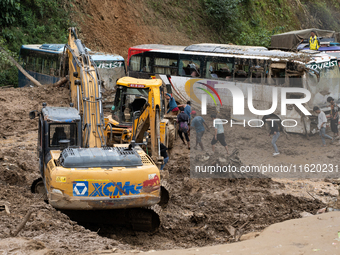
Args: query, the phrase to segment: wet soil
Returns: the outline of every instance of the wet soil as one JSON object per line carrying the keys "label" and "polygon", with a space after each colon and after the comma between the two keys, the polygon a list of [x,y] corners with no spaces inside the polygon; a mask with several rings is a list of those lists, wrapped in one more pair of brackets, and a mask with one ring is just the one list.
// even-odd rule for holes
{"label": "wet soil", "polygon": [[[314,198],[305,192],[306,180],[279,179],[275,180],[269,178],[257,179],[190,179],[189,152],[180,140],[176,140],[176,146],[170,153],[170,160],[165,169],[170,174],[168,181],[172,188],[172,196],[168,205],[161,216],[162,226],[155,232],[139,232],[127,228],[98,225],[80,225],[70,220],[68,216],[56,210],[46,203],[37,195],[31,194],[30,187],[33,180],[39,176],[36,147],[37,141],[37,119],[31,121],[28,117],[29,111],[38,109],[44,101],[49,105],[65,106],[69,104],[69,92],[67,88],[46,86],[42,88],[1,89],[0,100],[1,107],[0,140],[0,201],[8,202],[9,214],[0,210],[0,238],[10,242],[10,231],[14,231],[23,219],[28,210],[36,208],[24,229],[17,236],[25,245],[16,248],[23,250],[30,246],[34,251],[39,250],[62,254],[93,252],[97,250],[127,249],[146,250],[170,249],[236,242],[237,237],[229,233],[230,225],[241,233],[261,231],[271,224],[300,217],[300,213],[304,211],[314,214],[329,201],[325,197],[334,198],[337,184],[320,180],[308,180],[309,191]],[[244,130],[238,129],[233,132],[225,132],[231,151],[236,148],[240,151],[239,156],[243,164],[260,161],[260,152],[263,161],[268,160],[274,163],[283,160],[270,158],[271,154],[270,142],[262,129],[248,130],[245,135],[251,139],[236,138],[244,134]],[[294,150],[300,153],[292,156],[283,153],[284,157],[310,157],[308,153],[318,148],[308,148],[309,141],[298,135],[292,140],[300,146]],[[245,142],[254,139],[264,144],[254,150],[253,145]],[[0,251],[10,251],[8,247],[0,244]],[[326,148],[324,153],[335,153],[334,148]],[[223,147],[217,146],[219,153],[223,157]],[[283,149],[284,138],[277,144]],[[31,247],[23,238],[33,242]],[[316,146],[319,139],[311,142]],[[211,139],[208,132],[206,140]]]}

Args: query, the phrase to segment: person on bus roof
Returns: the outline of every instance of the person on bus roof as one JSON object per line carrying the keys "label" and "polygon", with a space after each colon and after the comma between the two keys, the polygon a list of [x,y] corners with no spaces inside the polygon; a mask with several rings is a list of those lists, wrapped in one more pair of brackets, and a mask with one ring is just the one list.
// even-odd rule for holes
{"label": "person on bus roof", "polygon": [[316,33],[317,32],[313,31],[311,32],[311,36],[309,40],[309,46],[310,50],[318,50],[320,46],[320,42],[318,36],[317,38]]}
{"label": "person on bus roof", "polygon": [[166,96],[167,101],[169,101],[169,108],[167,112],[168,114],[171,110],[171,112],[173,115],[177,115],[178,111],[179,113],[179,107],[178,109],[177,104],[175,100],[171,95],[172,94],[166,93],[165,98]]}

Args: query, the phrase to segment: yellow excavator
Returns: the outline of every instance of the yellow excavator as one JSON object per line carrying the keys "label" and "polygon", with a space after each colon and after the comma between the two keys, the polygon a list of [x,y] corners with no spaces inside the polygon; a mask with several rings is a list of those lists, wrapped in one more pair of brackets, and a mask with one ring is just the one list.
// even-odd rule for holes
{"label": "yellow excavator", "polygon": [[173,116],[165,116],[165,111],[164,88],[160,79],[139,79],[128,77],[123,77],[118,80],[116,84],[116,91],[114,103],[112,109],[112,115],[104,118],[106,127],[104,131],[107,140],[110,145],[117,143],[121,144],[134,142],[141,143],[145,137],[150,138],[150,142],[145,148],[151,156],[154,162],[158,165],[162,164],[163,160],[160,154],[160,143],[163,143],[167,148],[172,149],[175,136],[175,127],[173,123]]}
{"label": "yellow excavator", "polygon": [[[136,130],[131,132],[132,137],[130,143],[112,144],[108,147],[107,136],[111,125],[108,121],[104,121],[100,79],[95,65],[83,44],[77,37],[75,28],[70,28],[66,52],[68,56],[70,89],[72,102],[69,107],[59,107],[47,106],[44,102],[41,111],[30,111],[30,118],[39,117],[38,149],[39,163],[41,178],[35,181],[31,188],[34,193],[45,193],[49,203],[54,207],[68,213],[70,217],[78,221],[97,222],[108,224],[113,223],[130,224],[135,230],[149,230],[158,227],[160,222],[158,213],[160,209],[159,202],[166,203],[168,198],[166,191],[161,192],[161,179],[160,172],[156,164],[144,151],[140,146],[143,142]],[[151,126],[151,133],[157,133],[158,126]],[[138,110],[132,113],[133,119],[137,119]],[[159,136],[153,134],[153,139]],[[121,129],[123,134],[125,129]],[[164,193],[164,198],[160,196]]]}

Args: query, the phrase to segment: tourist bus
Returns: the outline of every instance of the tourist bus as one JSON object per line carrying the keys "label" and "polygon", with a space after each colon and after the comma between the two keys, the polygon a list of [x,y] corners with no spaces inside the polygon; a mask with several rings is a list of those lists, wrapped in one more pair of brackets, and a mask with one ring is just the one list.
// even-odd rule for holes
{"label": "tourist bus", "polygon": [[[65,48],[65,44],[44,44],[42,45],[22,45],[20,51],[20,62],[22,66],[28,73],[42,84],[53,84],[68,74],[68,61],[64,61],[66,54],[64,54]],[[104,82],[104,87],[108,89],[113,89],[117,80],[126,75],[124,58],[118,55],[109,54],[100,52],[95,52],[88,50],[93,60],[97,67],[100,77]],[[19,71],[18,78],[19,87],[27,86],[31,84],[30,80]]]}
{"label": "tourist bus", "polygon": [[[245,97],[246,107],[248,98],[248,88],[252,87],[252,100],[254,108],[260,110],[270,109],[273,101],[272,96],[273,88],[293,87],[308,89],[311,93],[311,99],[304,105],[311,114],[314,105],[319,106],[327,112],[328,110],[327,97],[332,96],[339,103],[340,94],[339,85],[340,74],[336,57],[319,52],[309,53],[297,53],[275,50],[269,50],[264,47],[243,46],[218,44],[196,44],[188,46],[176,46],[148,44],[135,46],[129,49],[128,60],[128,76],[145,78],[157,76],[161,78],[166,86],[168,92],[172,93],[176,100],[181,103],[191,99],[193,106],[200,109],[202,95],[208,91],[215,97],[207,97],[208,105],[217,106],[217,110],[220,105],[231,108],[233,103],[231,91],[219,88],[214,89],[219,96],[218,100],[211,89],[220,84],[233,84],[242,90]],[[280,96],[278,106],[272,116],[281,120],[296,120],[297,126],[284,128],[288,132],[308,134],[314,130],[314,117],[306,116],[292,105],[287,106],[285,115],[281,115],[280,102]],[[245,107],[243,116],[234,115],[230,112],[231,118],[242,121],[256,118],[262,120],[263,116],[255,116]],[[306,96],[298,93],[289,93],[289,98],[302,98]]]}

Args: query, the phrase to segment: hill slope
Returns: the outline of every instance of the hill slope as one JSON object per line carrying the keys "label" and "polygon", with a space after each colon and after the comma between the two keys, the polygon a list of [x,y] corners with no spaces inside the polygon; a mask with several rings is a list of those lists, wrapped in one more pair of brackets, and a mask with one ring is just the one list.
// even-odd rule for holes
{"label": "hill slope", "polygon": [[[186,45],[202,42],[229,43],[248,45],[256,45],[269,46],[271,34],[293,30],[313,27],[340,31],[340,4],[338,0],[239,0],[122,0],[60,0],[40,1],[15,0],[0,2],[3,8],[0,17],[0,25],[2,33],[0,37],[0,44],[9,50],[17,57],[20,45],[35,43],[67,43],[67,27],[76,25],[80,30],[82,39],[88,48],[119,54],[126,58],[128,48],[135,45],[147,43],[154,43],[180,45]],[[17,70],[0,54],[0,68],[5,71],[0,73],[0,85],[17,84]]]}
{"label": "hill slope", "polygon": [[153,0],[141,0],[135,1],[131,0],[121,1],[93,0],[78,0],[74,11],[78,14],[73,17],[80,27],[87,46],[94,49],[117,53],[126,57],[128,48],[134,45],[146,43],[154,43],[184,45],[201,42],[211,42],[269,46],[271,34],[293,30],[313,27],[340,31],[340,11],[339,2],[335,0],[326,1],[316,0],[307,1],[299,0],[256,0],[252,1],[248,0],[167,0],[163,1]]}

